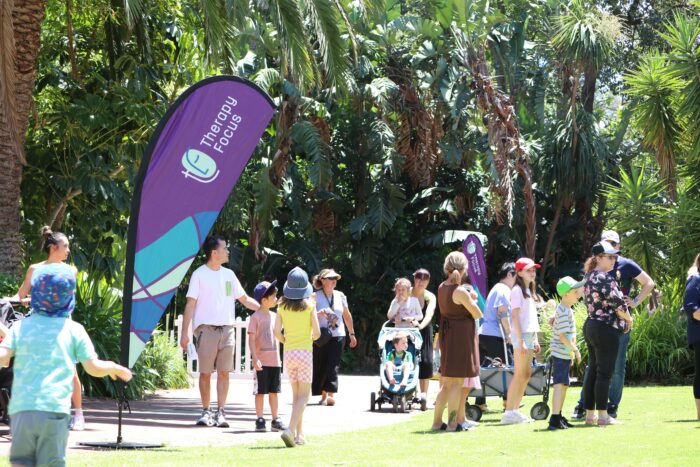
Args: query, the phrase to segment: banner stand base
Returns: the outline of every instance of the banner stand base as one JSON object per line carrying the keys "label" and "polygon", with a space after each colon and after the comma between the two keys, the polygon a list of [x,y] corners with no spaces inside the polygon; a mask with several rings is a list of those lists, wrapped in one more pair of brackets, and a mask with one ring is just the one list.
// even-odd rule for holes
{"label": "banner stand base", "polygon": [[123,409],[126,408],[131,414],[131,411],[128,400],[126,399],[125,392],[126,384],[119,384],[118,389],[118,396],[117,400],[118,410],[118,432],[116,442],[103,441],[87,442],[79,442],[78,445],[88,447],[119,450],[152,449],[161,448],[165,446],[162,444],[157,444],[133,442],[124,442],[122,438],[122,421]]}

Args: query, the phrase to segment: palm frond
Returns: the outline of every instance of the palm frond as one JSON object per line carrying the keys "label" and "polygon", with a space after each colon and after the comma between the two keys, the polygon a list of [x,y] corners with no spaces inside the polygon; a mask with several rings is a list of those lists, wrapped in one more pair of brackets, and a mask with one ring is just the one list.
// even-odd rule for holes
{"label": "palm frond", "polygon": [[308,157],[311,164],[309,168],[309,176],[313,185],[317,190],[326,191],[332,179],[332,169],[329,158],[329,149],[328,144],[324,141],[316,127],[310,122],[306,120],[301,120],[293,125],[290,132],[291,138],[304,152]]}
{"label": "palm frond", "polygon": [[228,23],[224,6],[220,0],[199,0],[201,9],[203,16],[202,20],[205,34],[205,53],[206,63],[209,68],[218,69],[222,64],[226,71],[232,72],[235,69],[236,55],[233,49],[235,34],[233,29]]}
{"label": "palm frond", "polygon": [[140,22],[140,20],[143,16],[145,9],[145,5],[144,0],[123,0],[124,11],[129,29],[133,29],[136,24]]}
{"label": "palm frond", "polygon": [[314,85],[315,81],[314,68],[307,44],[308,38],[303,26],[303,15],[296,0],[270,0],[270,10],[274,23],[278,31],[280,43],[284,53],[283,58],[282,71],[284,75],[290,73],[302,88],[308,88]]}
{"label": "palm frond", "polygon": [[264,90],[269,94],[273,94],[273,89],[277,86],[281,86],[282,82],[281,76],[278,70],[273,68],[264,68],[257,72],[253,78],[253,80],[258,86]]}
{"label": "palm frond", "polygon": [[307,0],[305,4],[308,15],[313,23],[321,54],[322,63],[327,75],[327,82],[330,87],[334,87],[340,90],[347,90],[352,78],[349,72],[349,62],[345,45],[341,37],[338,27],[338,18],[331,0]]}

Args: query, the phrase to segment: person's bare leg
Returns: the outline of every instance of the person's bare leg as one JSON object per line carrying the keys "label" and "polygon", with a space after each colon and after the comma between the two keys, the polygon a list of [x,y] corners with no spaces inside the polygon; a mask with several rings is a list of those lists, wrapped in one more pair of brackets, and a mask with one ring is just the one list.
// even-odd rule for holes
{"label": "person's bare leg", "polygon": [[410,364],[406,363],[404,363],[402,367],[402,380],[400,386],[405,387],[407,386],[408,382],[410,376],[411,368]]}
{"label": "person's bare leg", "polygon": [[425,398],[427,401],[427,395],[428,395],[430,379],[420,379],[419,382],[420,391],[421,395],[421,398]]}
{"label": "person's bare leg", "polygon": [[506,406],[506,410],[518,410],[522,399],[524,395],[524,391],[530,376],[531,371],[530,364],[532,360],[532,350],[526,351],[516,351],[515,364],[515,372],[508,390]]}
{"label": "person's bare leg", "polygon": [[226,404],[229,387],[229,371],[217,371],[217,404],[220,409],[224,409]]}
{"label": "person's bare leg", "polygon": [[[295,409],[298,402],[299,406],[299,410],[298,419],[296,426],[295,436],[295,440],[303,442],[305,440],[303,430],[303,415],[309,399],[311,390],[311,383],[299,383],[299,397],[298,401],[295,401]],[[330,393],[328,397],[331,397]]]}
{"label": "person's bare leg", "polygon": [[202,403],[202,407],[205,409],[210,409],[211,391],[211,373],[200,373],[199,378],[199,386],[200,396]]}
{"label": "person's bare leg", "polygon": [[77,369],[74,373],[73,380],[73,387],[72,400],[73,408],[77,410],[82,410],[82,386],[78,376]]}
{"label": "person's bare leg", "polygon": [[385,373],[387,380],[390,384],[395,384],[396,382],[395,378],[394,377],[394,366],[391,362],[387,362],[385,366]]}
{"label": "person's bare leg", "polygon": [[563,405],[565,398],[567,387],[563,384],[554,384],[554,390],[552,402],[552,413],[555,415],[560,415],[562,410]]}
{"label": "person's bare leg", "polygon": [[462,387],[460,395],[460,402],[458,408],[457,423],[460,424],[464,423],[466,420],[466,404],[467,398],[472,389],[473,388],[466,388]]}
{"label": "person's bare leg", "polygon": [[463,382],[463,378],[450,378],[450,382],[448,390],[448,400],[447,404],[448,410],[448,422],[447,431],[455,431],[458,424],[457,419],[459,412],[459,403],[461,399],[462,388]]}
{"label": "person's bare leg", "polygon": [[264,400],[264,395],[262,394],[256,394],[255,397],[255,404],[256,418],[262,418],[263,416]]}
{"label": "person's bare leg", "polygon": [[441,378],[440,383],[440,389],[435,402],[434,411],[434,418],[433,423],[431,428],[434,430],[438,430],[441,428],[443,421],[443,413],[445,409],[447,401],[447,391],[445,383],[443,378]]}
{"label": "person's bare leg", "polygon": [[272,418],[273,420],[278,418],[279,417],[278,410],[278,394],[276,393],[270,393],[268,397],[271,413]]}

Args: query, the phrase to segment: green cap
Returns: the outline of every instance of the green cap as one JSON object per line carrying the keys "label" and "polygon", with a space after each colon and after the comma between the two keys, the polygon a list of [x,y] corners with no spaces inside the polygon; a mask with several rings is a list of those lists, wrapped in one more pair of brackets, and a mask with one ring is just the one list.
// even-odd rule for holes
{"label": "green cap", "polygon": [[559,280],[556,286],[557,291],[560,296],[562,296],[571,290],[579,288],[584,285],[584,281],[578,281],[578,282],[569,276],[565,276]]}

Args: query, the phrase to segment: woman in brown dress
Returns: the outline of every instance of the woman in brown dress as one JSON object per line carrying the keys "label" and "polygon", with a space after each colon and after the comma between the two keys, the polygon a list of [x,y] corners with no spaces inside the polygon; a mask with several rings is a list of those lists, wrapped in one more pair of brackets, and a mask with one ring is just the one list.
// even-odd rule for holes
{"label": "woman in brown dress", "polygon": [[[466,257],[460,252],[452,252],[446,257],[443,268],[448,278],[439,287],[437,297],[440,313],[440,359],[441,387],[435,405],[434,419],[432,429],[436,430],[459,431],[466,430],[476,425],[467,422],[464,413],[465,400],[470,390],[479,385],[479,361],[478,339],[475,320],[483,316],[473,296],[463,284],[468,265]],[[446,405],[448,409],[448,424],[443,423],[442,416]]]}

